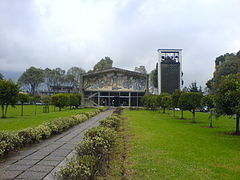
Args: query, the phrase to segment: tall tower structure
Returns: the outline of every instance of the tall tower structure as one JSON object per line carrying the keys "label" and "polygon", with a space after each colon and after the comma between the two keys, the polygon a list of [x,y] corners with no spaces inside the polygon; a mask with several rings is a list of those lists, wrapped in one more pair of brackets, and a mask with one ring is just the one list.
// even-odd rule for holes
{"label": "tall tower structure", "polygon": [[182,89],[183,82],[182,78],[183,74],[182,71],[182,49],[158,49],[158,93],[160,94],[161,92],[172,93],[177,89]]}

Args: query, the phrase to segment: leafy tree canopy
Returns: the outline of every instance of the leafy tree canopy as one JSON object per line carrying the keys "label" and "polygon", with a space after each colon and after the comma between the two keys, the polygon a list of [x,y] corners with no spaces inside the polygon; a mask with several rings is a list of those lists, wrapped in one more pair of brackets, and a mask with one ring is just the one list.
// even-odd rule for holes
{"label": "leafy tree canopy", "polygon": [[19,100],[22,104],[28,102],[30,98],[29,94],[20,92],[18,95],[18,102]]}
{"label": "leafy tree canopy", "polygon": [[74,87],[79,87],[80,85],[81,75],[85,73],[85,70],[79,67],[71,67],[67,72],[67,76],[70,80],[67,81],[71,81]]}
{"label": "leafy tree canopy", "polygon": [[197,83],[196,81],[194,82],[193,82],[189,85],[188,90],[190,92],[202,92],[202,88],[200,85],[198,88]]}
{"label": "leafy tree canopy", "polygon": [[52,96],[52,104],[60,109],[59,110],[59,111],[66,106],[68,106],[70,102],[70,99],[68,94],[60,93],[62,94],[57,94]]}
{"label": "leafy tree canopy", "polygon": [[29,94],[20,92],[18,95],[18,101],[20,101],[22,106],[21,111],[21,116],[23,116],[23,104],[27,102],[29,102],[30,98]]}
{"label": "leafy tree canopy", "polygon": [[156,68],[155,69],[151,71],[150,76],[150,81],[152,86],[156,88],[158,87],[158,67],[157,69],[158,64],[156,64]]}
{"label": "leafy tree canopy", "polygon": [[215,107],[214,95],[206,95],[205,97],[204,95],[201,101],[202,106],[207,106],[209,110],[210,109]]}
{"label": "leafy tree canopy", "polygon": [[177,108],[178,106],[178,102],[182,92],[179,90],[175,90],[172,95],[172,104],[173,108]]}
{"label": "leafy tree canopy", "polygon": [[163,109],[163,113],[165,113],[165,109],[170,107],[172,103],[172,99],[170,94],[162,92],[159,96],[158,94],[157,102],[158,100],[158,106],[159,106]]}
{"label": "leafy tree canopy", "polygon": [[0,80],[3,80],[4,78],[4,77],[0,72]]}
{"label": "leafy tree canopy", "polygon": [[36,92],[39,85],[43,82],[44,82],[44,73],[42,69],[33,67],[31,67],[25,71],[20,77],[18,80],[18,82],[24,86],[26,86],[30,87],[30,93],[31,95],[35,95]]}
{"label": "leafy tree canopy", "polygon": [[11,81],[4,80],[0,80],[0,104],[2,108],[2,118],[6,118],[7,110],[9,105],[14,106],[16,104],[19,91],[19,87]]}
{"label": "leafy tree canopy", "polygon": [[112,68],[113,61],[110,57],[106,57],[102,59],[94,66],[93,71],[100,71],[105,69],[109,69]]}
{"label": "leafy tree canopy", "polygon": [[134,71],[139,72],[145,74],[147,74],[147,70],[146,70],[145,66],[138,66],[140,67],[135,67]]}
{"label": "leafy tree canopy", "polygon": [[147,94],[143,96],[142,101],[143,105],[148,109],[155,110],[158,105],[157,99],[158,97],[157,95]]}
{"label": "leafy tree canopy", "polygon": [[240,50],[239,52],[235,54],[233,53],[230,54],[228,53],[224,55],[217,57],[215,61],[216,66],[215,68],[214,77],[207,82],[206,84],[209,89],[213,92],[216,92],[224,77],[230,74],[235,74],[239,72],[240,72]]}
{"label": "leafy tree canopy", "polygon": [[216,109],[219,114],[228,115],[235,115],[236,113],[236,133],[239,133],[239,127],[240,107],[240,73],[236,73],[238,74],[232,74],[225,77],[219,86],[219,88],[216,94]]}
{"label": "leafy tree canopy", "polygon": [[192,112],[193,116],[193,122],[195,122],[195,114],[196,108],[200,108],[201,106],[202,93],[196,92],[183,92],[180,97],[179,100],[178,104],[180,109],[184,110],[188,110]]}

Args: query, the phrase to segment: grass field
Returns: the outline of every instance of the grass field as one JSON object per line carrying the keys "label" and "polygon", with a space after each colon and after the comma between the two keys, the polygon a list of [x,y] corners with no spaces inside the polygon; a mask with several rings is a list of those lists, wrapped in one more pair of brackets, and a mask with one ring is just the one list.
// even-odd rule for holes
{"label": "grass field", "polygon": [[54,113],[54,107],[50,105],[50,112],[48,113],[43,113],[43,106],[41,105],[36,106],[37,107],[36,116],[35,113],[35,107],[34,105],[25,105],[24,108],[24,116],[20,116],[21,112],[21,107],[22,106],[18,105],[14,108],[9,106],[9,109],[7,113],[7,118],[5,119],[1,119],[0,117],[0,131],[3,130],[17,130],[22,129],[28,127],[33,127],[38,125],[46,121],[49,121],[59,117],[64,117],[73,115],[78,113],[81,112],[91,111],[92,109],[91,108],[81,109],[74,110],[64,109],[60,112],[59,113],[58,108],[56,108]]}
{"label": "grass field", "polygon": [[[209,124],[208,115],[207,113],[196,113],[196,119],[198,123],[192,124],[190,119],[184,120],[156,112],[143,110],[135,111],[125,110],[123,114],[127,118],[125,122],[126,126],[131,137],[129,143],[130,148],[127,162],[129,162],[129,168],[133,168],[136,176],[131,179],[148,179],[152,180],[167,179],[180,179],[184,180],[193,179],[230,179],[228,180],[240,179],[240,136],[236,136],[225,134],[225,132],[235,131],[235,121],[226,117],[222,117],[218,120],[213,121],[215,128],[206,128]],[[189,112],[185,112],[185,117],[191,118],[191,114]]]}

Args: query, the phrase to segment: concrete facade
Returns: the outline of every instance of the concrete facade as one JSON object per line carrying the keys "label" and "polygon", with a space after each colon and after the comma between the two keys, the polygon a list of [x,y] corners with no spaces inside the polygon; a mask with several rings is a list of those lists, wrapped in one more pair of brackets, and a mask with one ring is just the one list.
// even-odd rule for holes
{"label": "concrete facade", "polygon": [[145,94],[148,90],[148,76],[149,75],[133,71],[129,71],[124,69],[117,68],[112,68],[101,71],[88,73],[82,76],[81,91],[83,95],[83,99],[82,103],[87,106],[93,105],[100,106],[141,106],[141,99]]}

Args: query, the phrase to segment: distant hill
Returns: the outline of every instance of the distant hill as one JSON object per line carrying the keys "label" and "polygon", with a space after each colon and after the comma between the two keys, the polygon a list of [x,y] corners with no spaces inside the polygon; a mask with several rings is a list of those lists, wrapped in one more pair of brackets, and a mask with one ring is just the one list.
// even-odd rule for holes
{"label": "distant hill", "polygon": [[12,72],[4,71],[0,71],[0,72],[4,77],[4,79],[11,79],[15,82],[17,82],[18,78],[22,75],[23,72]]}

